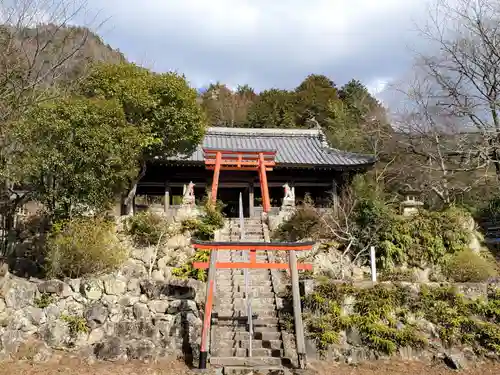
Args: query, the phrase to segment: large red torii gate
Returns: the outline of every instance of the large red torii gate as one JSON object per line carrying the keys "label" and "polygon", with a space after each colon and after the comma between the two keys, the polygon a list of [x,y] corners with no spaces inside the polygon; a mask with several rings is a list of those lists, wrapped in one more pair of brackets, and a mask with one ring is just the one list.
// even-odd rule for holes
{"label": "large red torii gate", "polygon": [[214,171],[211,194],[211,200],[215,205],[217,198],[217,192],[219,183],[220,171],[225,170],[258,171],[261,188],[263,211],[268,213],[271,208],[266,172],[271,171],[275,165],[276,151],[264,150],[231,150],[203,148],[206,168]]}
{"label": "large red torii gate", "polygon": [[[296,256],[296,251],[304,251],[311,250],[315,242],[296,242],[292,243],[270,242],[211,242],[193,241],[192,244],[195,250],[210,250],[210,262],[194,262],[192,266],[196,269],[208,269],[206,300],[205,306],[200,349],[199,368],[204,370],[207,364],[209,344],[209,336],[213,304],[215,293],[215,273],[217,269],[232,269],[236,268],[243,269],[290,269],[292,289],[297,351],[300,367],[304,369],[305,363],[305,350],[304,331],[302,321],[301,303],[300,299],[299,286],[298,270],[312,270],[312,264],[298,264]],[[282,263],[257,262],[257,251],[287,251],[289,255],[289,260],[288,264]],[[249,251],[249,262],[217,262],[217,255],[218,251],[232,251],[230,250],[243,251]]]}

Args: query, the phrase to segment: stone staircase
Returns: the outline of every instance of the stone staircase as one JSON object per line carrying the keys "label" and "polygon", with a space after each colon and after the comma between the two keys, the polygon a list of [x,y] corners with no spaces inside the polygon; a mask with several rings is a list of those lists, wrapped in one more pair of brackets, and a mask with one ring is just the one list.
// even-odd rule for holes
{"label": "stone staircase", "polygon": [[[231,270],[217,270],[216,279],[216,295],[212,322],[210,360],[212,366],[223,367],[226,373],[244,368],[275,370],[290,365],[291,361],[286,356],[290,350],[285,351],[279,318],[278,306],[281,302],[277,295],[276,286],[270,270],[249,270],[249,290],[251,294],[253,331],[252,344],[252,356],[249,356],[250,335],[248,329],[248,315],[245,294],[245,282],[244,271],[239,269]],[[246,218],[244,222],[245,242],[264,242],[264,229],[261,219]],[[239,219],[228,219],[225,227],[220,234],[220,241],[240,241],[240,230]],[[239,250],[219,251],[218,261],[248,261],[248,255]],[[269,256],[267,251],[258,251],[257,256],[257,262],[269,262]]]}

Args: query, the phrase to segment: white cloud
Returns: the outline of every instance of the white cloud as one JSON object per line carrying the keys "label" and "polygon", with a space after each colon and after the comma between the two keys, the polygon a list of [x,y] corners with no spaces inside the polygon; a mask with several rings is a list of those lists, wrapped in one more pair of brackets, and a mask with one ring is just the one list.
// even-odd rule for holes
{"label": "white cloud", "polygon": [[383,82],[398,74],[398,70],[406,69],[410,58],[407,46],[412,40],[413,19],[421,14],[425,4],[423,0],[307,0],[144,0],[139,2],[135,0],[89,0],[90,6],[101,10],[101,16],[112,17],[102,30],[104,38],[114,46],[119,47],[131,60],[140,61],[146,59],[158,70],[177,70],[186,74],[193,84],[200,86],[209,82],[219,80],[233,86],[242,83],[248,83],[259,89],[272,86],[288,88],[296,86],[308,73],[325,73],[336,82],[341,84],[352,78],[360,79],[374,90],[382,89]]}

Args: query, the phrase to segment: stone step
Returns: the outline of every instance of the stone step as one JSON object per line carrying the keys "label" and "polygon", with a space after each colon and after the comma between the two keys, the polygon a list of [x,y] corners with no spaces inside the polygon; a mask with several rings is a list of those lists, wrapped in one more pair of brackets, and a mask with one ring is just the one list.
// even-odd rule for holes
{"label": "stone step", "polygon": [[[234,311],[246,311],[248,306],[247,302],[231,303],[232,302],[222,303],[219,302],[215,304],[214,309],[216,312],[229,310]],[[253,313],[256,314],[261,311],[275,311],[277,310],[276,306],[273,301],[265,303],[258,300],[252,300],[251,305]]]}
{"label": "stone step", "polygon": [[[227,304],[231,304],[235,306],[246,306],[247,302],[246,298],[235,298],[228,297],[224,298],[216,298],[216,304],[221,304],[219,305]],[[255,302],[262,303],[260,304],[265,304],[274,305],[276,301],[276,299],[272,297],[266,298],[261,298],[253,297],[252,295],[252,306],[253,306]]]}
{"label": "stone step", "polygon": [[[237,328],[239,329],[237,330],[246,329],[247,317],[228,317],[228,319],[224,319],[223,317],[219,317],[214,325],[218,327],[230,327],[234,329]],[[279,323],[278,318],[274,317],[259,317],[252,319],[254,331],[262,331],[261,328],[265,328],[278,327]]]}
{"label": "stone step", "polygon": [[[224,348],[213,348],[212,352],[214,356],[221,357],[228,357],[233,356],[240,357],[244,357],[248,356],[248,350],[244,348],[222,347]],[[252,349],[252,357],[276,357],[280,358],[284,355],[283,350],[279,349],[275,350],[271,349],[259,348],[261,349]]]}
{"label": "stone step", "polygon": [[[240,275],[229,275],[225,274],[227,275],[217,275],[216,280],[226,280],[241,281],[245,282],[245,276],[244,274]],[[254,273],[250,273],[249,272],[248,277],[249,282],[251,281],[258,280],[262,280],[271,279],[271,277],[270,273],[262,273],[258,274]]]}
{"label": "stone step", "polygon": [[[217,301],[227,299],[229,298],[234,299],[238,298],[242,299],[245,297],[244,288],[241,290],[222,290],[216,285],[216,293],[215,297]],[[265,298],[274,298],[275,294],[271,290],[259,291],[252,288],[252,298],[256,299]]]}
{"label": "stone step", "polygon": [[[235,348],[248,349],[250,345],[250,342],[247,335],[246,339],[242,340],[238,340],[219,338],[213,345],[213,349],[226,348]],[[281,340],[277,340],[267,341],[252,339],[252,349],[262,349],[279,350],[283,349],[283,344]]]}
{"label": "stone step", "polygon": [[[214,313],[217,318],[240,317],[247,317],[248,315],[246,309],[224,309],[226,310],[215,311]],[[274,310],[268,310],[252,309],[252,315],[254,318],[271,317],[277,317],[277,312]]]}
{"label": "stone step", "polygon": [[[220,327],[215,330],[217,339],[226,339],[242,341],[247,340],[249,335],[248,331],[241,331],[227,330],[227,327]],[[277,340],[281,341],[281,333],[277,330],[274,331],[270,330],[274,327],[263,327],[267,328],[261,332],[253,332],[253,339],[257,341],[272,341]]]}
{"label": "stone step", "polygon": [[[217,279],[216,282],[216,288],[220,289],[222,288],[226,289],[238,287],[244,291],[245,289],[245,284],[244,280]],[[272,284],[271,280],[267,279],[261,280],[253,280],[253,282],[248,284],[248,288],[249,292],[253,292],[256,287],[263,288],[265,287],[271,290]]]}
{"label": "stone step", "polygon": [[224,375],[245,375],[252,374],[273,375],[285,375],[291,372],[281,366],[269,366],[263,366],[255,366],[251,367],[245,366],[225,366],[223,372]]}
{"label": "stone step", "polygon": [[[237,283],[233,283],[230,281],[223,281],[221,282],[217,281],[215,285],[216,285],[216,293],[221,293],[222,291],[233,292],[245,292],[245,285]],[[272,292],[272,285],[270,281],[263,281],[256,285],[252,285],[251,290],[253,294],[251,295],[257,296],[261,293],[266,292]]]}
{"label": "stone step", "polygon": [[228,366],[245,366],[252,367],[267,366],[280,366],[282,362],[281,358],[269,357],[259,357],[255,356],[249,357],[239,357],[231,356],[227,357],[215,356],[211,356],[210,361],[211,365]]}

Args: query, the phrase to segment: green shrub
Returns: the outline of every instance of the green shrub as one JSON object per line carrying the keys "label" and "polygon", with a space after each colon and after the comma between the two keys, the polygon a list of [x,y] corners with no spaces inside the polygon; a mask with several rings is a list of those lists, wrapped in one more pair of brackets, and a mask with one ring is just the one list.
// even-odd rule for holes
{"label": "green shrub", "polygon": [[206,202],[204,208],[202,215],[198,218],[189,218],[184,220],[181,224],[182,230],[191,232],[193,237],[198,240],[206,241],[213,240],[215,232],[219,229],[223,228],[224,224],[224,217],[221,211],[221,206],[215,206],[209,202]]}
{"label": "green shrub", "polygon": [[88,333],[89,329],[87,326],[87,324],[86,320],[82,317],[70,315],[61,315],[61,320],[62,320],[68,323],[70,335],[73,337],[77,336],[80,333]]}
{"label": "green shrub", "polygon": [[321,236],[321,218],[320,216],[311,204],[306,202],[298,207],[292,216],[278,227],[273,235],[274,238],[282,241],[293,242],[308,238],[316,238]]}
{"label": "green shrub", "polygon": [[458,253],[454,254],[444,267],[444,273],[447,277],[449,279],[456,282],[482,282],[488,280],[488,279],[497,275],[497,271],[495,267],[495,264],[470,250],[465,250]]}
{"label": "green shrub", "polygon": [[34,303],[36,307],[41,308],[45,308],[54,302],[54,299],[50,294],[46,293],[42,293],[39,298],[35,298]]}
{"label": "green shrub", "polygon": [[85,275],[106,272],[117,269],[126,259],[128,255],[126,249],[122,247],[114,231],[114,223],[101,218],[77,218],[54,227],[47,241],[45,268],[48,277],[65,277],[76,278]]}
{"label": "green shrub", "polygon": [[168,232],[169,224],[166,219],[159,215],[149,211],[143,211],[134,215],[127,219],[127,233],[131,235],[137,245],[146,246],[156,245],[166,234]]}
{"label": "green shrub", "polygon": [[393,210],[387,207],[382,207],[376,202],[365,201],[360,203],[356,209],[356,224],[355,237],[359,240],[358,249],[372,244],[376,247],[378,264],[380,269],[388,269],[406,263],[411,267],[418,267],[443,263],[449,255],[460,251],[467,247],[469,239],[469,231],[465,229],[463,224],[467,214],[456,208],[452,208],[442,211],[432,211],[421,210],[419,214],[408,218],[398,214]]}
{"label": "green shrub", "polygon": [[[497,323],[500,317],[500,292],[491,292],[487,300],[469,300],[460,295],[453,288],[441,287],[434,288],[422,286],[418,293],[406,287],[395,285],[379,285],[372,288],[356,288],[350,285],[340,285],[329,282],[316,285],[313,293],[304,298],[304,320],[308,336],[315,341],[319,350],[324,351],[332,344],[337,343],[341,336],[341,331],[353,329],[358,331],[364,345],[378,352],[392,354],[399,348],[410,346],[418,349],[427,345],[426,334],[416,323],[414,317],[420,317],[433,324],[444,345],[468,344],[479,354],[486,352],[498,352],[500,348],[500,328]],[[353,302],[351,314],[342,314],[342,307],[348,296]]]}
{"label": "green shrub", "polygon": [[209,260],[210,252],[207,250],[198,250],[195,254],[187,263],[180,267],[174,268],[172,271],[172,275],[181,278],[190,278],[202,281],[206,281],[207,277],[207,270],[201,269],[196,269],[192,266],[194,262],[208,262]]}
{"label": "green shrub", "polygon": [[405,282],[415,282],[417,278],[413,269],[409,269],[393,268],[395,269],[384,270],[380,275],[379,280],[382,281]]}
{"label": "green shrub", "polygon": [[[221,211],[223,207],[219,204],[215,206],[209,202],[206,202],[204,208],[204,212],[199,218],[195,219],[190,218],[185,220],[181,223],[182,230],[191,232],[193,237],[198,240],[205,241],[213,240],[216,230],[223,228],[224,224],[224,217]],[[209,251],[197,251],[189,261],[181,267],[173,268],[172,275],[182,278],[193,278],[202,281],[206,281],[207,274],[207,270],[193,268],[193,262],[208,262],[209,258]]]}

